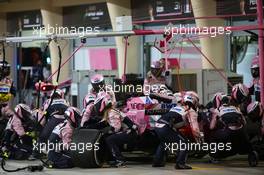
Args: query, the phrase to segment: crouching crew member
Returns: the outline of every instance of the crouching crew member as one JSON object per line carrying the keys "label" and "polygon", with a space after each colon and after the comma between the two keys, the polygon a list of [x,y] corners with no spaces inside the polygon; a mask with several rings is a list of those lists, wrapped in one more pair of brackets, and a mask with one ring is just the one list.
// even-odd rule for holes
{"label": "crouching crew member", "polygon": [[[210,156],[215,159],[219,159],[224,158],[237,154],[245,154],[249,153],[249,164],[253,166],[257,163],[257,153],[253,150],[244,127],[246,123],[245,119],[241,112],[239,108],[231,105],[230,103],[231,97],[227,96],[223,96],[221,101],[221,105],[218,110],[218,113],[214,113],[210,125],[210,129],[215,130],[212,131],[210,143],[216,143],[231,144],[229,150],[219,151],[219,150],[215,153],[211,153]],[[216,128],[217,123],[221,124],[221,127]]]}
{"label": "crouching crew member", "polygon": [[90,80],[91,81],[92,89],[91,89],[89,94],[87,95],[89,96],[93,95],[96,98],[97,97],[99,92],[104,92],[102,91],[106,92],[111,98],[114,106],[116,104],[116,100],[115,95],[112,89],[107,87],[106,86],[105,81],[103,75],[99,74],[96,74],[92,76]]}
{"label": "crouching crew member", "polygon": [[114,92],[110,89],[105,87],[105,83],[104,78],[101,74],[97,74],[91,77],[91,83],[93,88],[91,90],[85,97],[83,101],[83,107],[84,107],[82,120],[81,125],[81,127],[92,128],[96,129],[96,125],[95,124],[101,121],[103,116],[103,113],[98,111],[99,107],[98,109],[94,104],[95,99],[99,99],[101,94],[102,94],[106,93],[109,97],[110,95],[112,105],[115,106],[116,102],[116,100]]}
{"label": "crouching crew member", "polygon": [[99,98],[96,99],[95,104],[98,108],[99,106],[99,111],[102,112],[104,117],[100,123],[105,123],[109,126],[107,132],[111,136],[106,137],[105,141],[114,160],[114,161],[111,165],[115,167],[118,167],[125,166],[125,160],[120,151],[120,148],[125,144],[133,144],[135,141],[137,137],[137,126],[126,116],[121,112],[113,107],[112,101],[110,96],[107,94],[103,92],[103,93],[99,94]]}
{"label": "crouching crew member", "polygon": [[251,74],[253,78],[252,83],[249,88],[249,91],[250,95],[254,95],[255,99],[255,101],[259,101],[260,103],[260,80],[259,63],[259,56],[255,56],[252,60],[251,67]]}
{"label": "crouching crew member", "polygon": [[161,61],[154,61],[151,65],[151,69],[147,74],[147,76],[145,80],[144,81],[144,85],[143,89],[144,95],[147,95],[160,101],[167,102],[165,103],[170,103],[175,99],[172,92],[168,87],[166,83],[166,79],[165,76],[162,75],[164,71],[164,64],[163,60],[159,60]]}
{"label": "crouching crew member", "polygon": [[[197,104],[194,97],[190,95],[184,95],[183,99],[184,103],[183,105],[179,105],[173,108],[166,114],[162,115],[160,119],[156,122],[155,130],[158,136],[160,141],[160,145],[159,145],[155,155],[153,167],[160,167],[165,166],[165,155],[166,151],[165,148],[165,144],[174,143],[181,144],[187,144],[187,138],[180,133],[179,129],[187,125],[190,125],[194,137],[198,140],[200,139],[200,132],[197,119],[198,116],[196,112],[196,106],[193,104]],[[178,169],[192,169],[191,166],[186,165],[187,154],[187,150],[177,150],[178,153],[177,156],[175,168]]]}
{"label": "crouching crew member", "polygon": [[12,113],[10,107],[9,103],[12,97],[16,95],[16,90],[14,86],[13,85],[13,80],[8,77],[10,74],[10,65],[5,61],[0,61],[0,137],[1,139],[3,135],[2,134],[6,126],[8,120],[11,116],[10,114]]}
{"label": "crouching crew member", "polygon": [[[63,122],[65,120],[64,113],[69,106],[69,104],[64,98],[64,93],[62,90],[58,89],[57,88],[55,92],[52,92],[50,99],[47,100],[44,104],[43,111],[44,111],[43,115],[40,120],[39,123],[43,123],[44,124],[44,128],[42,130],[40,134],[39,141],[42,142],[46,142],[50,135],[52,131],[58,124]],[[45,122],[41,121],[44,120]]]}
{"label": "crouching crew member", "polygon": [[261,128],[261,135],[264,136],[264,117],[263,106],[260,102],[256,101],[251,103],[250,103],[247,108],[247,116],[251,121],[255,123],[256,122],[260,124]]}
{"label": "crouching crew member", "polygon": [[21,160],[26,159],[31,155],[32,151],[32,138],[27,134],[32,131],[33,131],[35,125],[35,121],[32,117],[32,113],[30,107],[24,104],[18,104],[15,108],[15,110],[12,116],[9,120],[7,124],[6,128],[4,132],[4,137],[2,143],[2,152],[9,154],[8,158]]}
{"label": "crouching crew member", "polygon": [[[96,129],[96,127],[95,125],[102,120],[103,116],[103,113],[101,112],[99,112],[98,104],[95,105],[95,100],[99,98],[98,96],[96,99],[96,97],[90,94],[91,95],[87,95],[84,99],[84,105],[85,107],[82,113],[82,117],[81,126],[82,127],[93,129]],[[96,104],[98,102],[97,100]]]}
{"label": "crouching crew member", "polygon": [[[78,108],[73,107],[69,107],[65,112],[65,116],[66,120],[62,123],[56,126],[52,132],[52,133],[49,138],[50,143],[52,143],[60,146],[55,146],[55,150],[50,150],[48,153],[48,161],[47,163],[54,168],[72,168],[74,165],[71,158],[69,154],[69,147],[72,140],[72,135],[75,128],[79,127],[81,119],[81,113]],[[57,147],[58,150],[56,150]],[[58,144],[61,143],[63,144]]]}

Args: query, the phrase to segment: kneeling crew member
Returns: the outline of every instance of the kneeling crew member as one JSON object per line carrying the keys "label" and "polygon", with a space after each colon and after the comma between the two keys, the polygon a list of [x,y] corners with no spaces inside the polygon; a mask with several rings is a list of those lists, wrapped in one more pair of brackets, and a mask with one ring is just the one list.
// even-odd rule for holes
{"label": "kneeling crew member", "polygon": [[2,146],[2,151],[8,153],[10,157],[8,158],[21,160],[26,159],[31,155],[32,151],[32,138],[26,133],[33,131],[33,130],[35,126],[35,121],[32,117],[32,112],[29,106],[28,106],[24,104],[18,104],[15,108],[15,110],[12,116],[9,120],[7,124],[6,128],[4,132],[4,136]]}
{"label": "kneeling crew member", "polygon": [[[165,162],[164,162],[166,150],[165,149],[165,144],[172,143],[178,143],[187,144],[187,139],[180,133],[179,129],[187,125],[190,125],[193,135],[197,140],[200,139],[200,132],[197,119],[198,116],[196,110],[195,112],[196,106],[193,104],[198,104],[195,102],[195,98],[189,95],[184,95],[184,105],[179,105],[173,108],[166,114],[162,115],[160,119],[156,122],[155,130],[158,136],[161,143],[158,148],[155,155],[153,167],[160,167],[165,166]],[[178,169],[192,169],[191,166],[186,165],[187,154],[187,150],[178,150],[175,168]]]}
{"label": "kneeling crew member", "polygon": [[61,146],[59,143],[62,143],[62,146],[63,147],[59,147],[59,150],[50,150],[48,153],[48,164],[52,166],[54,168],[72,168],[74,165],[68,151],[72,138],[73,130],[78,127],[79,127],[81,119],[81,113],[78,108],[73,107],[69,107],[65,112],[65,116],[66,120],[62,123],[56,126],[52,132],[52,133],[49,138],[50,142],[56,145],[57,144]]}

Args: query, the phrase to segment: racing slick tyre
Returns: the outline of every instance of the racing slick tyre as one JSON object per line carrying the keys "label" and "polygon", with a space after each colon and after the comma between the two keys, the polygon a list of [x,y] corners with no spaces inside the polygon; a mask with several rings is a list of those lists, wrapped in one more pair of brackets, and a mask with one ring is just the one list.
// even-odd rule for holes
{"label": "racing slick tyre", "polygon": [[72,143],[77,149],[73,150],[72,148],[71,151],[71,155],[73,162],[76,167],[87,168],[101,168],[104,160],[104,150],[101,146],[102,138],[102,134],[99,130],[93,129],[77,129],[73,132]]}

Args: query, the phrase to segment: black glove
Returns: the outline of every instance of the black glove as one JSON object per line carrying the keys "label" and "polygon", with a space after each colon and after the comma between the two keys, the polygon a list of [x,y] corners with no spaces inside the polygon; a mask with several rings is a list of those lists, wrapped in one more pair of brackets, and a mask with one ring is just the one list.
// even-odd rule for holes
{"label": "black glove", "polygon": [[114,128],[110,126],[106,127],[101,130],[103,134],[113,134],[114,132]]}
{"label": "black glove", "polygon": [[10,92],[15,98],[16,96],[16,89],[12,84],[11,90],[10,88]]}
{"label": "black glove", "polygon": [[100,129],[99,130],[109,126],[106,122],[102,121],[103,122],[99,122],[94,125],[96,129]]}
{"label": "black glove", "polygon": [[32,145],[32,138],[31,137],[27,135],[24,135],[20,137],[20,140],[23,145]]}
{"label": "black glove", "polygon": [[170,71],[165,71],[165,76],[169,76],[170,75]]}

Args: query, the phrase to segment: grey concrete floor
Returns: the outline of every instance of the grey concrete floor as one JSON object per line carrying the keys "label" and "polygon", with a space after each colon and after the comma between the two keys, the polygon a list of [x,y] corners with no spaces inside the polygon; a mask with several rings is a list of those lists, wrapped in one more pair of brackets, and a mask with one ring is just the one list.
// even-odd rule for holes
{"label": "grey concrete floor", "polygon": [[[174,163],[167,163],[166,167],[160,168],[151,168],[151,162],[128,162],[128,166],[125,168],[111,168],[89,169],[82,169],[78,168],[68,169],[44,169],[44,171],[31,173],[26,171],[22,171],[15,173],[7,173],[0,169],[0,174],[27,175],[31,174],[42,175],[88,175],[86,174],[93,175],[176,175],[174,174],[181,175],[241,175],[264,175],[264,162],[260,162],[258,167],[249,167],[247,161],[242,157],[236,157],[225,160],[218,164],[212,164],[206,163],[206,159],[198,160],[190,160],[190,164],[193,168],[193,170],[174,170]],[[29,164],[38,164],[38,161],[14,161],[10,160],[7,164],[6,168],[12,168],[25,166]]]}

